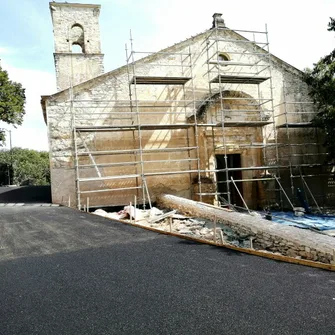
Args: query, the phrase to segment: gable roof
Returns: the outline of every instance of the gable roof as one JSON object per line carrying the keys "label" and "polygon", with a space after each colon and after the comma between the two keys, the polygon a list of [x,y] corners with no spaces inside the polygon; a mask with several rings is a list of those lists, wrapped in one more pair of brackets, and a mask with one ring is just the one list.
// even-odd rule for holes
{"label": "gable roof", "polygon": [[[151,61],[155,57],[161,53],[166,53],[173,52],[188,45],[188,44],[200,39],[213,32],[213,28],[212,28],[193,36],[188,38],[171,46],[169,46],[157,52],[153,52],[153,53],[138,60],[133,63],[138,64],[144,64]],[[123,73],[127,71],[127,64],[108,72],[102,74],[98,76],[73,86],[73,89],[78,90],[89,85],[93,86],[107,78],[113,77],[119,74]],[[46,111],[46,102],[47,100],[56,98],[69,91],[70,87],[61,91],[55,93],[51,95],[45,95],[41,96],[41,103],[44,119],[47,124]],[[302,76],[303,72],[286,62],[270,53],[271,61],[272,61],[285,67],[286,70],[294,73]],[[216,28],[220,31],[228,31],[236,35],[237,39],[248,41],[252,42],[237,32],[226,27],[224,28]],[[258,45],[254,44],[260,53],[268,54],[266,51]]]}

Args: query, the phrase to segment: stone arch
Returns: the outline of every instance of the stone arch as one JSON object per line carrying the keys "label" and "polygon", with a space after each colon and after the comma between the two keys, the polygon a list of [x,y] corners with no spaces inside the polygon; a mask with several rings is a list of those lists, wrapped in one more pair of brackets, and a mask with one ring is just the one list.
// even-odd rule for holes
{"label": "stone arch", "polygon": [[85,38],[84,29],[82,25],[78,23],[76,23],[72,25],[70,32],[70,37],[72,52],[78,52],[78,45],[81,49],[81,53],[85,53]]}
{"label": "stone arch", "polygon": [[[217,122],[221,121],[221,116],[222,116],[229,121],[265,121],[271,116],[260,108],[258,101],[250,95],[242,91],[226,90],[221,92],[217,92],[211,95],[206,96],[197,107],[196,115],[199,122]],[[223,106],[223,115],[221,115],[221,106]],[[223,99],[221,105],[221,95]]]}
{"label": "stone arch", "polygon": [[[262,126],[257,121],[264,121],[270,117],[271,113],[266,114],[258,100],[251,95],[242,91],[228,90],[222,91],[221,94],[218,90],[213,93],[204,97],[202,101],[198,104],[196,112],[198,122],[200,123],[215,125],[212,127],[202,127],[199,138],[199,147],[200,163],[204,169],[207,168],[211,171],[224,168],[226,163],[228,167],[239,168],[246,168],[252,166],[260,166],[264,165],[261,145],[263,145],[264,135]],[[244,199],[251,208],[257,208],[257,196],[255,196],[255,183],[237,183],[237,186]],[[225,188],[226,172],[209,172],[206,176],[210,178],[220,194],[224,198],[223,194],[228,191]],[[251,180],[257,177],[259,172],[255,170],[240,170],[230,171],[230,176],[236,180],[247,179]],[[230,189],[231,197],[231,201],[239,205],[240,198],[234,186]],[[227,163],[221,160],[223,156],[227,156]],[[221,125],[223,120],[225,123],[223,132]],[[252,122],[248,121],[256,121],[256,125]],[[221,106],[221,97],[223,98]]]}

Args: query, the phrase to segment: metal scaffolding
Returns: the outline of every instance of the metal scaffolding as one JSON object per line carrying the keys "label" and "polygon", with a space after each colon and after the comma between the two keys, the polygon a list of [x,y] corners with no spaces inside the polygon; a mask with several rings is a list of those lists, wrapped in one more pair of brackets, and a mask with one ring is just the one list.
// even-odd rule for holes
{"label": "metal scaffolding", "polygon": [[[272,175],[266,173],[270,170],[279,175],[276,129],[274,125],[274,113],[272,88],[271,59],[269,51],[268,35],[267,30],[263,31],[234,31],[227,28],[215,26],[207,37],[206,42],[208,84],[210,97],[217,96],[220,109],[220,118],[215,126],[220,126],[215,130],[220,130],[221,144],[216,141],[213,132],[213,155],[224,154],[224,165],[221,169],[216,165],[208,173],[218,178],[218,173],[225,173],[223,180],[216,180],[217,188],[215,194],[216,202],[224,204],[232,204],[237,199],[232,199],[231,192],[236,190],[243,203],[245,203],[242,195],[243,185],[247,183],[267,182],[275,179]],[[262,159],[252,166],[246,164],[235,167],[229,161],[229,155],[243,152],[247,155],[256,150],[262,150]],[[248,127],[254,134],[261,132],[261,142],[243,140],[238,143],[232,141],[233,137],[229,131],[230,127],[238,129],[243,133],[243,127]],[[254,96],[240,95],[244,91],[249,91],[252,85],[255,92]],[[272,160],[268,155],[268,147],[272,147]],[[232,175],[239,172],[240,178],[234,180]],[[246,35],[251,34],[250,41],[239,34]],[[220,183],[225,185],[224,191],[219,187]],[[240,185],[239,190],[236,185],[237,181]],[[232,120],[234,113],[237,120]],[[232,182],[236,187],[231,189]],[[243,44],[243,49],[238,46]],[[227,105],[227,101],[232,102]],[[259,174],[260,170],[264,174]]]}
{"label": "metal scaffolding", "polygon": [[[132,35],[130,39],[130,49],[126,46],[128,98],[111,98],[107,95],[96,100],[76,100],[71,85],[69,108],[71,109],[76,180],[77,206],[81,209],[89,196],[122,197],[129,199],[136,196],[138,203],[151,206],[151,178],[188,175],[191,197],[203,201],[214,202],[219,205],[236,205],[240,196],[244,204],[243,195],[251,191],[255,186],[264,188],[267,195],[264,199],[263,207],[279,202],[283,207],[282,190],[276,183],[288,171],[293,199],[296,188],[294,180],[299,177],[303,182],[302,187],[308,189],[315,202],[319,201],[318,195],[314,197],[305,179],[311,177],[308,154],[298,152],[296,148],[303,147],[306,143],[292,143],[290,133],[293,128],[305,129],[311,126],[311,116],[315,111],[305,109],[311,107],[310,103],[284,100],[281,104],[274,106],[271,57],[267,31],[251,31],[235,30],[216,26],[205,33],[205,39],[201,50],[194,50],[189,46],[174,52],[139,52],[134,50]],[[197,75],[195,67],[205,66],[208,86],[208,91],[199,93],[195,80]],[[173,146],[151,143],[149,139],[156,137],[178,137]],[[233,159],[236,154],[245,157],[259,157],[253,161],[234,164]],[[292,111],[288,106],[299,106],[301,110],[301,119],[296,118],[296,110]],[[310,146],[317,147],[318,155],[327,155],[320,150],[319,140],[315,140]],[[104,199],[103,203],[92,205],[97,207],[113,205]],[[207,60],[205,65],[198,62],[201,55]],[[212,188],[202,184],[209,180],[213,181]],[[314,166],[326,174],[318,161]],[[99,147],[99,140],[109,145]],[[147,91],[153,92],[149,101]],[[223,157],[223,164],[218,161]],[[301,155],[304,160],[297,160]],[[295,116],[291,121],[290,114]]]}
{"label": "metal scaffolding", "polygon": [[[322,144],[322,140],[317,128],[314,126],[312,121],[315,115],[314,104],[310,101],[303,101],[301,97],[300,93],[290,92],[285,82],[283,82],[282,89],[283,98],[281,103],[275,106],[275,115],[279,141],[278,146],[280,170],[286,175],[283,179],[284,186],[291,191],[291,198],[294,203],[300,205],[297,193],[303,190],[306,200],[319,211],[321,211],[319,205],[325,207],[330,205],[335,196],[334,192],[329,186],[334,182],[330,172],[332,165],[328,163],[326,159],[328,154]],[[298,83],[289,83],[294,87],[298,87]]]}
{"label": "metal scaffolding", "polygon": [[[196,103],[194,100],[193,89],[192,55],[190,50],[186,53],[163,53],[166,55],[180,57],[180,64],[159,63],[159,67],[165,66],[172,69],[173,75],[139,75],[135,56],[144,52],[134,52],[133,47],[133,40],[131,36],[130,40],[131,50],[126,49],[128,86],[129,90],[129,100],[100,99],[94,103],[91,101],[75,100],[72,95],[70,104],[73,117],[74,152],[75,160],[77,203],[78,208],[82,208],[88,195],[103,193],[131,191],[132,196],[137,195],[138,202],[142,202],[144,209],[147,204],[151,207],[150,190],[147,183],[147,177],[189,174],[191,180],[193,175],[197,175],[200,182],[200,168],[197,121],[195,117],[192,122],[187,122]],[[182,144],[174,147],[145,147],[143,140],[147,135],[158,130],[171,132],[182,131],[186,135]],[[129,148],[121,147],[99,150],[88,148],[86,144],[87,138],[94,139],[100,134],[110,134],[115,136],[116,132],[121,140],[127,132],[132,134],[133,142]],[[181,87],[182,96],[177,99],[152,100],[140,99],[138,92],[140,86]],[[118,174],[105,173],[105,169],[118,168]],[[111,182],[116,181],[117,187],[104,186],[106,181]],[[173,119],[171,123],[163,122],[165,116]],[[98,162],[100,157],[107,157],[107,161],[102,163]],[[109,118],[108,124],[102,124],[101,120]],[[185,87],[186,83],[190,92],[186,95]],[[165,156],[163,160],[158,158],[163,152]],[[126,160],[127,156],[132,156],[132,161]],[[160,165],[157,171],[152,167]],[[126,182],[120,185],[120,180],[126,180]],[[147,57],[155,53],[145,53]],[[179,169],[173,168],[174,164],[179,166]],[[92,171],[96,171],[96,176],[92,176]],[[131,167],[133,173],[127,173]],[[158,156],[152,158],[151,153]],[[182,159],[178,153],[183,153]],[[104,206],[109,206],[105,202]],[[150,63],[151,67],[155,65]]]}

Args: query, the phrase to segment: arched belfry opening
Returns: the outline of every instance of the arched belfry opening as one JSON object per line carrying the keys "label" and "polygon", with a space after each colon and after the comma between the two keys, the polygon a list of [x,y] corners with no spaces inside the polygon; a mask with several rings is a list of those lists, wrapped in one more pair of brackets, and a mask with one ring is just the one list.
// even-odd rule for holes
{"label": "arched belfry opening", "polygon": [[74,53],[84,53],[82,46],[78,44],[74,43],[73,42],[71,50],[73,54]]}
{"label": "arched belfry opening", "polygon": [[74,53],[85,53],[85,36],[83,27],[79,24],[77,23],[73,25],[72,26],[70,32],[70,39],[72,47],[72,50],[70,50]]}
{"label": "arched belfry opening", "polygon": [[57,81],[57,90],[60,91],[94,78],[104,73],[103,60],[104,56],[101,52],[100,36],[99,21],[100,5],[94,4],[66,3],[50,2],[50,10],[52,18],[55,47],[54,57]]}

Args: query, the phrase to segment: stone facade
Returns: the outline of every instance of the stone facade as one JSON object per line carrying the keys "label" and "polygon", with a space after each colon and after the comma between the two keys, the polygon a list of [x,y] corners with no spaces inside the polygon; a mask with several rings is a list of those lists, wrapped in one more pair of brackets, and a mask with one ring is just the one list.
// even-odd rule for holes
{"label": "stone facade", "polygon": [[[269,57],[261,48],[256,49],[240,35],[222,27],[216,30],[216,43],[211,43],[212,29],[132,63],[100,76],[103,67],[100,49],[98,19],[99,5],[52,4],[51,9],[55,30],[55,59],[58,86],[60,90],[70,86],[68,73],[73,72],[73,89],[63,91],[41,99],[49,131],[52,189],[53,202],[65,204],[70,200],[72,206],[85,204],[88,196],[91,206],[115,206],[127,204],[137,196],[138,202],[147,200],[146,188],[153,202],[162,192],[200,200],[199,189],[204,194],[202,200],[212,203],[218,199],[214,194],[220,186],[221,176],[215,172],[220,155],[240,158],[240,173],[234,175],[234,179],[246,179],[250,182],[239,183],[239,189],[249,206],[255,208],[264,206],[268,197],[265,193],[265,183],[251,181],[258,178],[264,170],[249,168],[282,164],[289,166],[285,160],[290,152],[286,144],[290,141],[302,142],[311,134],[302,129],[297,130],[288,138],[287,129],[276,127],[283,123],[303,121],[298,114],[285,113],[291,120],[283,120],[284,108],[289,108],[282,101],[308,101],[308,89],[301,79],[301,72],[274,56],[270,56],[271,67],[267,66]],[[215,71],[209,69],[210,59],[216,59],[218,50],[228,54],[231,65],[217,65],[219,72],[234,73],[238,68],[236,64],[247,61],[257,65],[253,67],[253,75],[260,74],[267,79],[260,85],[241,83],[226,83],[220,88],[220,84],[209,84],[215,76]],[[147,77],[163,78],[160,85],[138,84],[135,78]],[[70,43],[81,44],[84,54],[69,54]],[[184,85],[164,83],[164,78],[188,78]],[[321,149],[317,146],[306,148],[300,146],[297,150],[308,152],[311,157]],[[75,29],[68,42],[64,38],[67,29]],[[304,162],[305,156],[294,156],[297,164]],[[313,190],[319,192],[325,185],[316,184]],[[231,191],[238,203],[239,198],[231,184]],[[80,197],[75,196],[79,186],[82,193]],[[283,146],[270,146],[277,144],[278,139],[283,142]],[[264,154],[264,143],[270,144]],[[205,180],[203,190],[198,183]],[[84,28],[84,43],[80,27]],[[277,106],[273,115],[273,106]],[[289,187],[289,181],[283,181]],[[80,165],[80,171],[75,170]]]}

